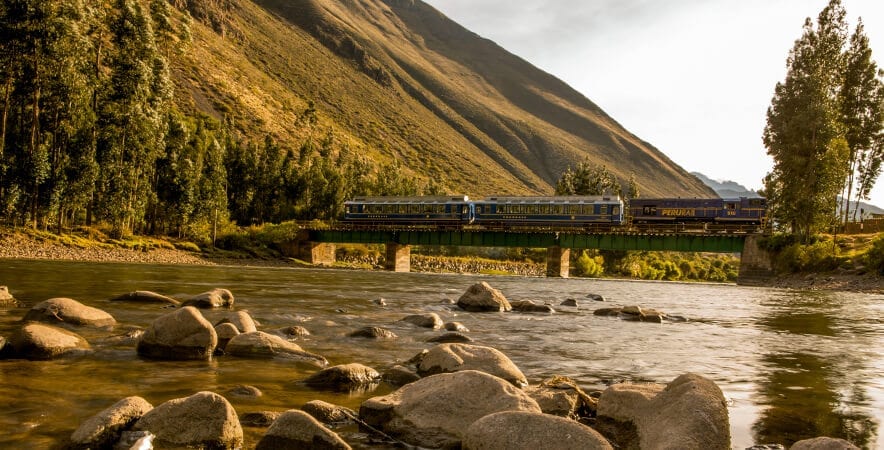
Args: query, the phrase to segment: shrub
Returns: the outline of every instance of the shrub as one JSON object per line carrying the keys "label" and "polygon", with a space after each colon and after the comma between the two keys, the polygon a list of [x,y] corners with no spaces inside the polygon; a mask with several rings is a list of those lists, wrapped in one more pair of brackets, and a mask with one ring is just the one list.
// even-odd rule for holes
{"label": "shrub", "polygon": [[587,277],[596,277],[601,276],[604,272],[604,259],[600,256],[590,257],[588,253],[584,251],[580,255],[575,262],[573,270],[576,276]]}
{"label": "shrub", "polygon": [[875,271],[884,276],[884,234],[873,241],[871,246],[865,255],[865,263],[869,269]]}

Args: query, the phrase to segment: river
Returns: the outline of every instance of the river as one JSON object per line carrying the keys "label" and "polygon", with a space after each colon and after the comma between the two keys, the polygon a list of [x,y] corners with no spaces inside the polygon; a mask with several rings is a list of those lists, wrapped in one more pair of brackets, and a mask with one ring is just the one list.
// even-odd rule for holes
{"label": "river", "polygon": [[[48,261],[0,260],[0,279],[18,299],[29,305],[54,297],[69,297],[111,313],[119,323],[113,331],[79,331],[96,349],[88,356],[41,362],[0,360],[0,448],[47,448],[61,444],[82,421],[126,396],[139,395],[154,404],[208,390],[224,395],[239,413],[297,408],[309,400],[320,399],[356,409],[364,399],[391,392],[383,383],[373,392],[339,393],[315,391],[298,382],[316,371],[286,363],[219,357],[210,362],[159,362],[140,359],[132,346],[101,345],[107,336],[146,326],[166,311],[155,305],[108,302],[109,297],[136,290],[150,290],[173,296],[186,296],[217,287],[229,288],[236,297],[235,309],[247,310],[265,331],[301,324],[312,333],[298,342],[305,350],[325,356],[331,365],[357,362],[382,370],[417,354],[438,331],[416,328],[396,322],[409,313],[436,312],[446,321],[462,322],[477,345],[493,346],[510,357],[533,385],[555,374],[572,377],[586,390],[602,389],[613,380],[642,380],[667,383],[682,373],[695,372],[715,380],[728,399],[733,448],[743,449],[756,443],[791,444],[797,440],[823,435],[845,438],[865,449],[884,449],[881,427],[884,420],[884,296],[852,293],[799,291],[703,284],[373,272],[363,271],[88,263]],[[466,313],[445,302],[457,299],[471,284],[486,280],[512,300],[532,300],[557,305],[567,298],[579,299],[579,309],[561,307],[556,314]],[[591,314],[596,307],[639,305],[690,318],[689,322],[656,324],[627,322]],[[385,326],[400,336],[395,340],[377,341],[349,338],[346,334],[365,326]],[[0,336],[10,336],[27,309],[0,307]],[[226,394],[241,383],[258,387],[264,395],[246,399]],[[355,430],[342,430],[341,435],[356,448],[371,448],[369,441]],[[264,430],[246,428],[246,449],[254,446]],[[588,293],[604,295],[606,303],[589,301]],[[224,311],[203,312],[213,323]],[[378,297],[387,300],[385,308],[372,303]]]}

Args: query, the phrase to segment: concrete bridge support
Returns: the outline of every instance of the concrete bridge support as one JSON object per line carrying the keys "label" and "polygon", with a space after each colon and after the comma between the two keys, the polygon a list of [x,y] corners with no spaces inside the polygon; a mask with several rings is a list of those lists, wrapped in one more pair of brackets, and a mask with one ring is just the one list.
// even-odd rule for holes
{"label": "concrete bridge support", "polygon": [[305,241],[298,242],[297,258],[315,265],[330,266],[334,264],[336,259],[335,255],[336,249],[335,244],[331,243],[325,243]]}
{"label": "concrete bridge support", "polygon": [[569,269],[570,249],[557,246],[547,248],[546,273],[547,277],[568,278],[569,274]]}
{"label": "concrete bridge support", "polygon": [[761,236],[755,235],[751,235],[746,237],[741,255],[741,260],[737,283],[739,285],[751,286],[756,285],[762,285],[768,280],[775,276],[772,259],[770,254],[759,246],[759,240]]}
{"label": "concrete bridge support", "polygon": [[385,269],[389,271],[398,272],[410,272],[410,246],[391,242],[384,245],[386,246]]}

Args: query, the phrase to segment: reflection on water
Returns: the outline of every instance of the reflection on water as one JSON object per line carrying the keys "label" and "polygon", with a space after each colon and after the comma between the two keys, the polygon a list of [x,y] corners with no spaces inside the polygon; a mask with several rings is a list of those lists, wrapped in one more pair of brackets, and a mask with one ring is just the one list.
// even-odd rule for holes
{"label": "reflection on water", "polygon": [[[865,389],[866,380],[862,378],[863,354],[849,347],[863,346],[866,336],[861,336],[858,340],[847,345],[842,352],[830,355],[804,352],[784,346],[764,355],[761,361],[766,371],[762,373],[757,402],[765,408],[752,428],[756,441],[781,443],[788,446],[809,436],[827,436],[845,439],[863,448],[873,447],[879,423],[867,412],[874,406]],[[810,292],[797,299],[775,305],[772,314],[759,321],[760,326],[783,336],[817,335],[838,341],[840,330],[851,331],[850,324],[838,323],[850,319],[837,299]]]}
{"label": "reflection on water", "polygon": [[[587,390],[603,388],[608,380],[638,379],[666,383],[686,372],[697,372],[714,380],[728,397],[733,447],[742,449],[757,443],[783,443],[823,435],[845,438],[868,450],[884,447],[878,434],[884,415],[884,303],[881,296],[855,294],[802,292],[715,285],[560,279],[386,273],[353,271],[138,265],[0,260],[0,284],[8,285],[17,298],[30,304],[63,295],[110,312],[119,323],[112,331],[80,330],[96,351],[88,356],[48,362],[0,361],[0,447],[48,448],[63,442],[82,421],[124,397],[137,394],[155,405],[208,389],[225,396],[239,413],[299,408],[308,401],[318,399],[356,409],[367,398],[388,393],[392,388],[384,383],[367,392],[333,392],[312,390],[302,382],[317,370],[283,361],[259,361],[221,356],[210,362],[158,362],[139,359],[133,345],[113,344],[109,337],[147,326],[158,316],[169,311],[154,305],[108,302],[109,298],[135,290],[150,290],[173,296],[198,293],[214,287],[229,287],[236,295],[236,308],[247,310],[265,332],[298,324],[312,333],[296,342],[306,350],[325,356],[332,365],[357,362],[382,370],[407,360],[429,345],[426,341],[440,333],[398,322],[407,314],[436,312],[446,321],[463,322],[476,344],[495,347],[510,357],[533,384],[556,374],[571,377]],[[512,300],[543,301],[556,306],[557,314],[468,314],[448,304],[477,281],[488,281]],[[591,314],[596,307],[639,305],[690,318],[690,322],[657,324],[627,322]],[[365,326],[384,326],[400,336],[394,340],[353,339],[347,334]],[[9,336],[27,309],[0,309],[0,336]],[[356,448],[380,448],[355,429],[342,429],[341,436]],[[238,384],[258,387],[264,394],[256,398],[228,395]],[[245,428],[245,448],[253,448],[265,430]],[[210,323],[222,319],[224,311],[203,311]],[[579,308],[557,307],[566,298],[579,299]],[[609,301],[601,305],[587,299],[588,293],[601,294]],[[388,306],[380,307],[372,301],[382,296]]]}

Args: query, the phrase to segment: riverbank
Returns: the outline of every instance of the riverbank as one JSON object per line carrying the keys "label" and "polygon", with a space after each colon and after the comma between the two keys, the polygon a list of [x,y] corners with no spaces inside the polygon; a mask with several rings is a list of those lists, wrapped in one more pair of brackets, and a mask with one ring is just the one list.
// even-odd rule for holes
{"label": "riverbank", "polygon": [[[74,261],[164,264],[207,265],[228,265],[270,267],[310,267],[305,263],[290,258],[276,257],[255,257],[223,251],[209,252],[200,252],[178,248],[172,242],[161,240],[148,240],[141,244],[126,246],[120,244],[91,242],[87,245],[81,241],[63,242],[54,238],[7,230],[0,230],[0,258],[17,259],[44,259]],[[764,286],[787,289],[845,291],[884,294],[884,278],[873,274],[832,272],[778,276],[770,280]],[[542,268],[538,264],[493,262],[487,264],[455,258],[443,261],[438,257],[424,257],[413,254],[412,270],[426,272],[476,273],[489,274],[510,274],[528,276],[542,276]],[[374,269],[376,265],[355,262],[351,264],[341,264],[341,268]]]}

